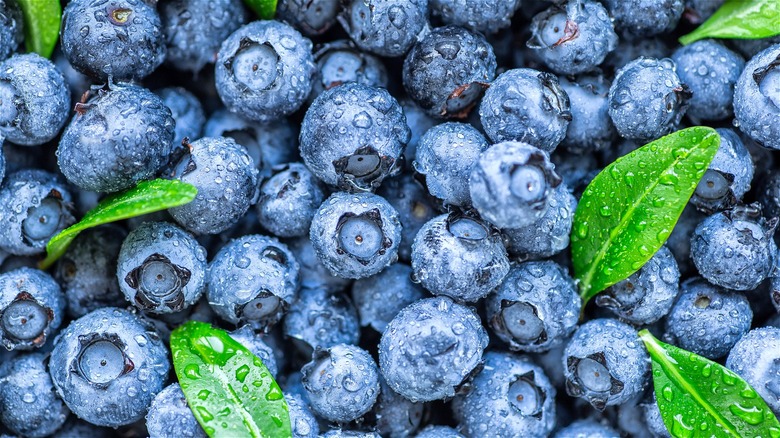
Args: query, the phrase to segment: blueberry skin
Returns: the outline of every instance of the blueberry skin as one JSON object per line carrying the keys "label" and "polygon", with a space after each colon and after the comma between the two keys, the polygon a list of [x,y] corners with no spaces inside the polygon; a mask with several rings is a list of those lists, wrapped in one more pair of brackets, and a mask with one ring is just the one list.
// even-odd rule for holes
{"label": "blueberry skin", "polygon": [[750,328],[753,316],[748,300],[744,295],[712,285],[699,277],[694,277],[683,282],[680,294],[667,317],[667,337],[679,347],[714,360],[725,356],[733,346]]}
{"label": "blueberry skin", "polygon": [[633,39],[620,38],[616,49],[608,54],[602,66],[604,68],[615,72],[639,57],[646,57],[659,59],[670,57],[673,51],[661,37],[649,37],[632,40]]}
{"label": "blueberry skin", "polygon": [[309,36],[314,36],[319,35],[325,32],[334,25],[341,7],[339,0],[321,0],[314,2],[306,0],[279,0],[276,12],[278,18],[291,24],[297,28],[303,34]]}
{"label": "blueberry skin", "polygon": [[320,260],[316,252],[308,235],[292,239],[285,241],[289,249],[294,255],[300,266],[301,289],[316,289],[321,288],[333,292],[340,292],[344,290],[351,284],[352,280],[333,276],[330,272]]}
{"label": "blueberry skin", "polygon": [[166,64],[180,70],[196,73],[200,71],[208,64],[213,63],[222,42],[247,21],[248,15],[242,1],[238,0],[173,0],[164,2],[159,5],[159,12],[165,36],[165,43],[167,47]]}
{"label": "blueberry skin", "polygon": [[155,7],[142,0],[111,0],[107,2],[95,0],[75,0],[68,3],[63,12],[60,33],[60,45],[64,54],[77,70],[98,80],[105,81],[110,78],[114,80],[138,80],[147,76],[164,62],[167,50],[165,43],[162,23]]}
{"label": "blueberry skin", "polygon": [[185,438],[206,438],[207,436],[193,414],[179,384],[173,383],[166,387],[155,396],[146,415],[146,425],[150,438],[180,437]]}
{"label": "blueberry skin", "polygon": [[468,394],[456,397],[453,402],[454,417],[459,420],[460,428],[467,436],[481,436],[488,430],[491,435],[500,437],[523,436],[546,436],[553,431],[556,420],[555,398],[556,390],[545,374],[542,368],[532,362],[530,358],[509,353],[491,351],[484,355],[484,367],[471,383],[472,389]]}
{"label": "blueberry skin", "polygon": [[69,89],[62,74],[52,62],[34,53],[15,55],[0,63],[0,133],[6,140],[19,145],[32,146],[40,145],[53,139],[63,127],[69,115],[71,97]]}
{"label": "blueberry skin", "polygon": [[463,27],[470,30],[490,34],[495,33],[509,26],[510,20],[515,12],[521,6],[521,0],[429,0],[429,5],[432,15],[439,17],[444,23]]}
{"label": "blueberry skin", "polygon": [[16,357],[0,366],[0,419],[3,425],[16,434],[27,437],[44,437],[53,433],[63,425],[69,414],[68,409],[54,393],[52,382],[45,365],[45,355],[40,353],[34,353]]}
{"label": "blueberry skin", "polygon": [[614,20],[615,28],[630,37],[647,37],[669,32],[675,28],[684,10],[683,0],[605,0],[605,6]]}
{"label": "blueberry skin", "polygon": [[272,347],[264,341],[265,337],[261,334],[254,331],[250,325],[244,325],[228,333],[229,335],[261,360],[268,370],[274,379],[278,373],[278,368]]}
{"label": "blueberry skin", "polygon": [[255,21],[243,26],[233,33],[222,43],[217,57],[215,73],[216,88],[222,101],[229,110],[247,119],[262,122],[268,122],[277,120],[296,111],[303,103],[311,91],[312,77],[315,70],[311,41],[287,24],[276,21]]}
{"label": "blueberry skin", "polygon": [[[57,393],[73,413],[94,425],[114,427],[130,424],[143,418],[157,393],[162,390],[170,368],[168,350],[150,324],[134,314],[122,309],[107,307],[92,312],[72,322],[56,339],[49,363],[49,371]],[[117,403],[117,396],[123,397],[123,403]]]}
{"label": "blueberry skin", "polygon": [[753,387],[776,415],[780,414],[780,353],[780,329],[773,327],[764,327],[751,330],[740,339],[732,348],[726,361],[726,366],[738,374]]}
{"label": "blueberry skin", "polygon": [[86,230],[79,234],[58,262],[55,272],[55,277],[60,284],[66,297],[68,314],[73,318],[77,318],[99,308],[118,304],[124,298],[120,290],[116,274],[117,261],[121,245],[127,234],[122,228],[112,225],[108,225]]}
{"label": "blueberry skin", "polygon": [[679,286],[680,272],[676,261],[672,253],[666,246],[662,246],[650,260],[628,278],[619,282],[600,294],[596,296],[596,304],[610,309],[613,313],[624,320],[637,325],[644,325],[654,323],[669,313],[679,292]]}
{"label": "blueberry skin", "polygon": [[360,317],[360,325],[364,327],[371,327],[381,334],[390,322],[402,309],[425,296],[423,289],[411,280],[412,270],[410,266],[400,263],[394,263],[376,275],[355,281],[352,286],[351,296]]}
{"label": "blueberry skin", "polygon": [[407,97],[403,97],[399,101],[406,118],[408,127],[410,128],[411,136],[405,150],[404,155],[407,161],[411,161],[415,159],[417,146],[423,134],[440,122],[440,120],[430,116],[413,100]]}
{"label": "blueberry skin", "polygon": [[367,191],[376,189],[386,177],[394,173],[397,162],[410,136],[403,111],[397,101],[384,89],[351,82],[326,91],[317,97],[306,112],[301,126],[300,139],[300,155],[313,174],[326,183],[342,190],[357,191]]}
{"label": "blueberry skin", "polygon": [[420,139],[413,164],[415,171],[425,176],[425,183],[430,194],[440,199],[446,204],[468,207],[471,203],[469,188],[469,177],[471,169],[481,153],[489,147],[487,139],[475,128],[468,124],[455,122],[448,122],[433,127],[426,132]]}
{"label": "blueberry skin", "polygon": [[455,213],[436,216],[425,224],[418,233],[412,246],[411,264],[413,271],[413,280],[435,295],[446,295],[458,301],[474,302],[486,296],[499,284],[509,271],[509,260],[499,234],[490,225],[475,217],[471,217]]}
{"label": "blueberry skin", "polygon": [[316,75],[309,98],[310,102],[324,91],[339,85],[350,82],[356,82],[364,85],[382,88],[388,88],[388,72],[381,60],[377,57],[361,51],[351,40],[337,40],[322,45],[315,51],[314,56],[317,67]]}
{"label": "blueberry skin", "polygon": [[[232,138],[218,137],[204,137],[190,144],[190,153],[184,156],[175,167],[174,177],[194,186],[199,190],[194,200],[187,204],[169,209],[169,213],[178,224],[189,231],[198,234],[218,234],[236,224],[256,199],[257,191],[258,171],[246,148],[238,144]],[[219,209],[215,210],[215,205],[219,205]]]}
{"label": "blueberry skin", "polygon": [[640,394],[644,389],[650,373],[650,362],[649,357],[635,329],[627,324],[617,320],[604,318],[590,320],[577,329],[565,348],[562,360],[567,392],[570,396],[583,398],[601,412],[607,406],[619,405]]}
{"label": "blueberry skin", "polygon": [[292,428],[292,438],[317,438],[319,435],[319,426],[316,418],[308,404],[306,403],[301,395],[289,393],[285,392],[284,398],[289,410],[290,421]]}
{"label": "blueberry skin", "polygon": [[433,29],[412,47],[405,59],[403,66],[403,85],[408,95],[429,115],[439,118],[465,118],[477,102],[488,85],[495,78],[497,63],[492,47],[482,35],[456,26],[447,26]]}
{"label": "blueberry skin", "polygon": [[501,229],[505,239],[505,245],[509,254],[527,259],[539,259],[553,256],[568,247],[574,213],[578,202],[565,184],[561,184],[553,189],[548,200],[548,207],[544,215],[528,226],[517,228],[507,228]]}
{"label": "blueberry skin", "polygon": [[99,192],[115,192],[134,186],[137,182],[151,178],[166,164],[174,138],[175,122],[170,111],[159,97],[148,90],[134,84],[113,85],[109,90],[101,90],[85,104],[77,106],[78,111],[63,132],[57,152],[59,168],[70,182],[84,190]]}
{"label": "blueberry skin", "polygon": [[415,435],[415,438],[465,438],[464,435],[460,434],[457,430],[448,426],[443,426],[430,424],[419,432],[419,433]]}
{"label": "blueberry skin", "polygon": [[345,295],[337,292],[332,292],[322,288],[315,289],[302,289],[299,294],[298,300],[292,305],[283,323],[283,332],[285,337],[292,339],[296,349],[306,357],[311,357],[313,351],[319,348],[326,349],[338,344],[357,344],[360,336],[358,315],[356,309]]}
{"label": "blueberry skin", "polygon": [[540,262],[525,262],[513,266],[500,286],[486,300],[487,321],[492,330],[498,337],[509,345],[511,351],[544,352],[559,345],[575,331],[582,303],[573,281],[565,268],[550,260]]}
{"label": "blueberry skin", "polygon": [[391,389],[380,375],[380,393],[374,408],[374,414],[376,418],[376,429],[379,434],[383,436],[394,437],[406,437],[412,435],[419,427],[423,419],[425,411],[425,405],[422,403],[414,403],[405,398]]}
{"label": "blueberry skin", "polygon": [[299,284],[299,266],[294,256],[285,245],[272,238],[259,235],[247,235],[227,243],[215,256],[209,265],[209,279],[207,285],[207,298],[213,310],[223,319],[233,324],[248,323],[256,329],[267,330],[279,321],[295,299]]}
{"label": "blueberry skin", "polygon": [[116,433],[116,431],[111,429],[97,426],[80,419],[75,416],[70,416],[63,426],[57,431],[56,438],[111,438],[113,437],[112,433]]}
{"label": "blueberry skin", "polygon": [[417,40],[418,34],[428,27],[428,0],[349,0],[345,5],[343,12],[338,17],[338,21],[356,44],[362,49],[384,57],[396,57],[404,55]]}
{"label": "blueberry skin", "polygon": [[640,57],[621,68],[617,73],[611,85],[608,97],[609,103],[609,114],[618,132],[622,137],[643,142],[648,142],[663,136],[676,129],[687,109],[687,102],[691,95],[689,90],[676,74],[674,61],[668,58],[659,59]]}
{"label": "blueberry skin", "polygon": [[582,419],[576,421],[561,429],[554,435],[554,438],[612,438],[620,436],[620,433],[611,427],[604,424],[600,423],[594,419]]}
{"label": "blueberry skin", "polygon": [[457,394],[461,385],[468,382],[475,370],[481,366],[482,354],[488,343],[488,336],[473,308],[454,303],[449,297],[436,297],[420,300],[405,308],[390,322],[379,343],[379,363],[382,374],[390,388],[413,402],[452,398]]}
{"label": "blueberry skin", "polygon": [[260,186],[260,196],[256,205],[259,222],[266,229],[275,235],[281,237],[293,237],[307,235],[314,215],[324,199],[324,195],[318,181],[302,163],[290,163],[273,169],[274,174]]}
{"label": "blueberry skin", "polygon": [[559,74],[574,75],[591,71],[603,62],[607,54],[616,48],[618,39],[611,20],[605,8],[598,2],[569,1],[564,4],[553,6],[534,16],[531,25],[531,37],[527,44],[529,48],[533,49],[547,67]]}
{"label": "blueberry skin", "polygon": [[508,70],[498,76],[485,93],[479,108],[480,120],[488,138],[495,143],[513,140],[529,143],[547,152],[552,152],[565,137],[571,116],[569,98],[554,75],[526,68]]}
{"label": "blueberry skin", "polygon": [[547,153],[527,143],[508,141],[495,144],[482,153],[471,170],[469,182],[470,192],[473,205],[483,218],[500,228],[518,228],[530,225],[542,218],[548,209],[553,190],[561,184],[561,179],[555,171]]}
{"label": "blueberry skin", "polygon": [[373,359],[368,352],[354,345],[339,344],[325,349],[316,350],[311,361],[304,365],[301,371],[303,376],[302,381],[311,409],[319,416],[330,421],[343,423],[355,420],[367,413],[375,403],[380,391],[379,372]]}
{"label": "blueberry skin", "polygon": [[763,218],[757,205],[742,207],[736,207],[732,210],[713,214],[702,221],[696,228],[691,238],[691,258],[702,277],[714,284],[725,288],[742,291],[753,290],[766,278],[773,274],[777,250],[773,237],[777,221],[773,220],[768,221]]}
{"label": "blueberry skin", "polygon": [[310,233],[310,239],[319,259],[334,276],[355,279],[367,277],[376,274],[396,260],[398,247],[401,237],[401,226],[396,210],[380,196],[369,193],[356,193],[336,192],[324,201],[313,218]]}
{"label": "blueberry skin", "polygon": [[116,279],[127,301],[144,311],[158,314],[178,312],[192,305],[199,300],[205,289],[207,263],[206,252],[191,235],[173,224],[165,222],[146,222],[130,232],[123,242],[118,257]]}
{"label": "blueberry skin", "polygon": [[780,44],[775,44],[753,56],[747,63],[741,73],[734,89],[734,96],[733,101],[735,118],[740,130],[761,145],[770,149],[780,149],[780,100],[775,91],[780,80],[780,70],[777,65],[777,60],[780,56]]}
{"label": "blueberry skin", "polygon": [[24,23],[21,10],[17,6],[15,2],[7,0],[2,0],[0,3],[0,61],[4,60],[10,56],[17,48],[23,39],[23,33]]}
{"label": "blueberry skin", "polygon": [[649,431],[653,434],[654,437],[661,438],[672,438],[668,430],[665,425],[657,404],[657,400],[655,394],[653,393],[650,398],[652,398],[646,403],[642,404],[644,411],[644,419]]}
{"label": "blueberry skin", "polygon": [[378,433],[374,432],[368,432],[353,430],[347,430],[339,428],[340,429],[333,429],[321,435],[322,438],[383,438]]}
{"label": "blueberry skin", "polygon": [[607,98],[610,84],[603,75],[581,76],[575,81],[563,77],[559,79],[560,86],[569,97],[572,120],[568,124],[566,135],[561,144],[569,151],[579,154],[586,154],[606,149],[610,147],[616,136],[616,131],[607,111],[609,107]]}
{"label": "blueberry skin", "polygon": [[735,85],[745,65],[745,61],[741,56],[727,48],[722,44],[713,40],[701,40],[679,48],[671,55],[676,65],[676,71],[681,81],[690,87],[693,95],[689,101],[688,116],[694,119],[713,120],[723,120],[733,115],[733,99]]}
{"label": "blueberry skin", "polygon": [[199,139],[206,120],[202,105],[196,96],[187,90],[181,87],[168,87],[154,91],[163,101],[163,102],[171,111],[175,124],[174,144],[181,142],[185,137],[192,141]]}
{"label": "blueberry skin", "polygon": [[405,173],[398,177],[385,181],[376,193],[381,196],[397,210],[402,227],[401,240],[398,250],[399,259],[410,264],[411,259],[412,243],[420,228],[429,220],[436,216],[437,212],[431,198],[421,184],[413,175]]}
{"label": "blueberry skin", "polygon": [[695,205],[699,210],[709,214],[716,211],[732,207],[740,200],[750,188],[754,175],[754,165],[750,153],[737,133],[729,128],[716,128],[721,140],[719,148],[690,200],[691,204]]}

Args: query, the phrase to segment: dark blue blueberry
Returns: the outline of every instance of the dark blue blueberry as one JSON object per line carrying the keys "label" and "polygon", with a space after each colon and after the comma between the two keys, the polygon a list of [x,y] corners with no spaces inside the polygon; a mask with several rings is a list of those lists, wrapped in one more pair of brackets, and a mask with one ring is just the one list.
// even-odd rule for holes
{"label": "dark blue blueberry", "polygon": [[692,204],[688,204],[683,211],[665,245],[670,249],[676,260],[680,271],[683,275],[695,272],[695,267],[690,257],[691,236],[694,230],[698,225],[706,216],[699,212]]}
{"label": "dark blue blueberry", "polygon": [[665,425],[658,406],[655,394],[653,393],[649,400],[642,405],[644,412],[644,419],[648,429],[654,438],[672,438],[672,437]]}
{"label": "dark blue blueberry", "polygon": [[57,68],[62,74],[69,89],[71,100],[69,109],[73,108],[76,103],[80,102],[83,93],[89,90],[93,84],[92,79],[75,69],[70,63],[61,50],[55,50],[52,60]]}
{"label": "dark blue blueberry", "polygon": [[612,438],[619,437],[620,433],[608,425],[602,423],[594,419],[580,419],[559,430],[552,438]]}
{"label": "dark blue blueberry", "polygon": [[170,437],[191,438],[207,438],[206,434],[194,416],[178,383],[173,383],[158,393],[152,401],[146,416],[145,424],[150,438],[166,438]]}
{"label": "dark blue blueberry", "polygon": [[416,149],[420,139],[428,130],[440,122],[439,120],[430,116],[412,99],[407,97],[399,100],[401,106],[405,115],[408,127],[410,128],[411,136],[405,150],[404,155],[407,161],[411,161],[415,159],[416,155]]}
{"label": "dark blue blueberry", "polygon": [[572,152],[586,155],[609,148],[614,140],[616,132],[608,113],[608,100],[609,84],[603,75],[579,77],[575,82],[565,78],[560,78],[560,86],[569,98],[572,119],[568,125],[566,135],[561,144],[565,148]]}
{"label": "dark blue blueberry", "polygon": [[97,426],[80,419],[75,416],[70,416],[63,426],[57,431],[56,436],[58,438],[112,438],[116,435],[116,430]]}
{"label": "dark blue blueberry", "polygon": [[605,6],[613,18],[616,30],[630,37],[647,37],[669,32],[675,28],[684,10],[683,0],[605,0]]}
{"label": "dark blue blueberry", "polygon": [[308,234],[312,219],[323,200],[324,196],[319,182],[302,163],[290,163],[273,168],[274,174],[260,186],[260,196],[256,205],[259,222],[262,226],[273,234],[280,237],[288,237],[303,236]]}
{"label": "dark blue blueberry", "polygon": [[278,0],[276,15],[281,19],[295,26],[299,31],[308,36],[315,36],[326,32],[329,28],[335,24],[337,17],[341,5],[339,0],[319,0],[315,1],[307,0]]}
{"label": "dark blue blueberry", "polygon": [[360,334],[357,310],[344,294],[320,288],[314,289],[301,289],[298,299],[292,306],[284,321],[283,332],[286,338],[290,338],[298,351],[302,353],[304,357],[311,357],[313,351],[319,348],[326,349],[338,344],[357,344]]}
{"label": "dark blue blueberry", "polygon": [[754,167],[751,155],[741,139],[734,130],[727,128],[717,128],[721,140],[718,152],[710,163],[708,168],[697,186],[696,190],[690,200],[692,204],[705,213],[710,213],[732,207],[739,202],[750,188],[754,173]]}
{"label": "dark blue blueberry", "polygon": [[412,402],[391,389],[380,375],[380,384],[381,390],[374,408],[374,414],[376,418],[376,426],[377,432],[383,436],[394,437],[409,436],[415,432],[421,425],[425,411],[425,404]]}
{"label": "dark blue blueberry", "polygon": [[323,45],[317,49],[314,55],[317,66],[317,72],[309,99],[312,100],[318,96],[324,91],[345,83],[354,82],[373,87],[388,88],[388,73],[382,61],[377,57],[361,51],[349,40],[337,40]]}
{"label": "dark blue blueberry", "polygon": [[411,280],[412,270],[407,264],[395,263],[376,275],[355,281],[352,286],[351,295],[360,317],[360,325],[366,327],[371,327],[380,333],[384,332],[387,325],[402,309],[425,296],[423,289]]}
{"label": "dark blue blueberry", "polygon": [[733,102],[736,119],[735,123],[739,129],[761,145],[770,149],[780,149],[780,94],[778,90],[780,86],[780,67],[778,63],[780,56],[780,44],[776,44],[760,52],[750,59],[743,70],[735,86]]}
{"label": "dark blue blueberry", "polygon": [[425,223],[437,214],[431,198],[420,183],[411,174],[405,173],[398,177],[385,181],[377,193],[388,201],[397,211],[402,228],[401,233],[401,240],[398,250],[399,259],[408,263],[411,261],[411,250],[413,241],[419,230]]}
{"label": "dark blue blueberry", "polygon": [[521,0],[429,0],[429,7],[433,15],[441,19],[443,23],[461,26],[471,30],[486,33],[495,33],[510,25],[510,20],[515,12],[521,6]]}
{"label": "dark blue blueberry", "polygon": [[758,181],[757,194],[758,199],[757,200],[761,205],[763,213],[768,217],[780,217],[780,173],[773,172],[773,173],[762,178]]}
{"label": "dark blue blueberry", "polygon": [[726,0],[685,0],[685,6],[684,17],[693,24],[699,24],[705,21],[719,8],[724,4]]}
{"label": "dark blue blueberry", "polygon": [[0,3],[0,61],[4,60],[16,51],[23,39],[23,34],[24,24],[22,12],[14,0],[2,0]]}
{"label": "dark blue blueberry", "polygon": [[428,27],[428,0],[349,0],[345,2],[344,12],[337,18],[342,26],[356,44],[362,49],[381,56],[390,57],[396,57],[404,55],[418,39],[418,35]]}
{"label": "dark blue blueberry", "polygon": [[319,435],[319,426],[316,418],[312,412],[310,407],[304,400],[304,396],[297,394],[285,393],[284,398],[289,410],[292,438],[317,438]]}
{"label": "dark blue blueberry", "polygon": [[380,434],[376,432],[367,432],[355,430],[347,430],[339,428],[337,429],[333,429],[321,435],[321,438],[382,438]]}
{"label": "dark blue blueberry", "polygon": [[550,158],[554,165],[556,173],[563,179],[563,184],[568,188],[570,192],[580,196],[590,181],[600,169],[599,163],[595,154],[574,154],[562,148],[556,150],[551,154]]}
{"label": "dark blue blueberry", "polygon": [[733,39],[729,40],[730,44],[748,60],[752,58],[760,52],[776,44],[780,43],[780,35],[771,37],[759,39]]}
{"label": "dark blue blueberry", "polygon": [[732,348],[726,361],[726,366],[736,373],[751,385],[776,415],[780,414],[780,329],[773,327],[764,327],[752,330],[743,336]]}
{"label": "dark blue blueberry", "polygon": [[164,104],[170,109],[175,123],[174,145],[179,144],[185,137],[192,141],[196,140],[200,137],[206,120],[203,108],[197,97],[185,89],[180,87],[167,87],[154,92],[162,99]]}
{"label": "dark blue blueberry", "polygon": [[430,424],[415,435],[415,438],[466,438],[457,431],[457,430],[451,427],[447,426],[436,425]]}
{"label": "dark blue blueberry", "polygon": [[656,37],[651,38],[642,38],[634,40],[624,38],[620,38],[616,49],[609,53],[601,67],[617,71],[632,61],[640,57],[644,57],[660,59],[672,56],[672,50],[662,38]]}
{"label": "dark blue blueberry", "polygon": [[250,325],[244,325],[229,333],[229,335],[247,349],[254,355],[259,358],[268,370],[273,378],[277,378],[278,368],[273,348],[264,341],[272,337],[271,336],[256,332],[252,329]]}
{"label": "dark blue blueberry", "polygon": [[316,252],[308,235],[292,239],[286,242],[290,250],[294,255],[300,266],[301,289],[316,289],[321,288],[333,292],[340,292],[346,289],[351,283],[351,279],[347,279],[339,277],[333,276],[330,272],[320,260]]}

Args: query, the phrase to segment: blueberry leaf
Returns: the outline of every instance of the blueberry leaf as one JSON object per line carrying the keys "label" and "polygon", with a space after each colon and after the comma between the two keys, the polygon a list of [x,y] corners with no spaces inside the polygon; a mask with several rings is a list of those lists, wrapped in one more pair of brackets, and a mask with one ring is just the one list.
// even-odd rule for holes
{"label": "blueberry leaf", "polygon": [[83,230],[104,224],[143,215],[149,213],[185,204],[193,200],[197,193],[197,189],[192,185],[177,180],[158,179],[149,181],[142,181],[134,188],[107,197],[94,208],[85,214],[81,221],[63,230],[51,238],[46,247],[47,257],[39,263],[42,270],[51,266],[67,249],[70,244],[77,236]]}
{"label": "blueberry leaf", "polygon": [[25,43],[28,51],[35,52],[46,58],[50,57],[56,45],[59,33],[61,17],[61,6],[59,0],[16,0],[23,13],[24,22]]}
{"label": "blueberry leaf", "polygon": [[196,418],[207,434],[212,437],[292,437],[288,408],[281,390],[262,361],[221,329],[213,328],[208,324],[196,321],[189,321],[172,332],[170,341],[175,371],[184,394]]}
{"label": "blueberry leaf", "polygon": [[720,138],[714,129],[706,127],[691,127],[668,135],[639,148],[605,167],[587,187],[581,198],[574,216],[571,239],[572,258],[575,275],[579,282],[583,305],[597,293],[628,277],[644,265],[666,241],[683,209],[719,148]]}
{"label": "blueberry leaf", "polygon": [[774,36],[780,34],[780,2],[776,0],[727,0],[713,15],[692,32],[683,36],[679,40],[682,44],[686,45],[705,38],[759,39]]}
{"label": "blueberry leaf", "polygon": [[260,19],[266,20],[270,20],[274,18],[277,6],[277,0],[244,0],[244,3],[252,10],[257,14]]}
{"label": "blueberry leaf", "polygon": [[651,358],[654,390],[663,421],[672,436],[679,437],[707,436],[718,437],[771,437],[780,436],[780,423],[765,402],[751,386],[732,371],[708,359],[674,346],[661,342],[646,330],[641,330],[639,334]]}

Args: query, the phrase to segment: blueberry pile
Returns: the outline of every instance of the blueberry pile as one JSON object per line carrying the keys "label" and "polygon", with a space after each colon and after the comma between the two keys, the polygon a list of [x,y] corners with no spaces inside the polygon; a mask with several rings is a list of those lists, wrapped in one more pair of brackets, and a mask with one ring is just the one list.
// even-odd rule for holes
{"label": "blueberry pile", "polygon": [[[751,384],[776,415],[780,413],[780,263],[775,233],[780,213],[780,183],[775,150],[780,150],[780,40],[704,40],[682,47],[676,40],[711,15],[724,0],[279,0],[276,20],[260,20],[239,0],[65,0],[57,49],[51,60],[25,50],[23,17],[14,0],[0,0],[0,340],[0,433],[4,437],[205,437],[176,380],[169,342],[171,331],[192,319],[222,328],[261,359],[285,392],[294,437],[670,437],[653,397],[649,357],[636,332],[645,327],[662,340],[726,365]],[[633,275],[602,292],[585,309],[572,273],[569,241],[575,209],[585,187],[603,167],[644,144],[694,124],[717,128],[722,144],[665,245]],[[198,188],[192,203],[84,231],[50,271],[37,268],[51,237],[79,220],[103,198],[153,178],[178,179]]]}

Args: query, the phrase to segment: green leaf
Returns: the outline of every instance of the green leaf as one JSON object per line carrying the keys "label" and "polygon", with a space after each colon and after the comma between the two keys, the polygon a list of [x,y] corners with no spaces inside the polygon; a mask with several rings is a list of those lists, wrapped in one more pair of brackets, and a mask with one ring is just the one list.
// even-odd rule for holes
{"label": "green leaf", "polygon": [[244,0],[244,3],[257,14],[260,19],[266,20],[270,20],[274,18],[276,12],[277,4],[277,0]]}
{"label": "green leaf", "polygon": [[710,436],[715,437],[780,437],[780,423],[767,405],[751,386],[730,370],[708,359],[658,340],[646,330],[641,330],[639,334],[651,356],[654,389],[663,421],[672,436],[679,437]]}
{"label": "green leaf", "polygon": [[705,127],[691,127],[660,138],[616,160],[600,172],[588,186],[580,199],[573,221],[571,241],[572,258],[575,275],[579,282],[583,305],[597,293],[626,278],[643,266],[666,241],[687,202],[717,151],[720,143],[720,137],[714,129]]}
{"label": "green leaf", "polygon": [[126,191],[112,195],[106,198],[84,216],[81,221],[63,230],[51,238],[46,247],[47,256],[40,264],[40,269],[47,269],[65,252],[70,244],[82,230],[104,224],[134,217],[186,204],[194,199],[198,190],[192,185],[176,180],[157,179],[149,181],[142,181],[135,187]]}
{"label": "green leaf", "polygon": [[780,34],[780,0],[727,0],[713,15],[692,32],[683,36],[679,40],[684,46],[701,39],[710,38],[757,39],[770,37]]}
{"label": "green leaf", "polygon": [[232,338],[224,331],[198,321],[189,321],[172,332],[170,342],[176,374],[189,405],[198,421],[210,437],[292,437],[288,407],[284,399],[282,391],[260,359]]}
{"label": "green leaf", "polygon": [[56,45],[59,33],[61,18],[61,9],[60,0],[17,0],[23,14],[24,22],[25,43],[28,51],[32,51],[37,53],[46,58],[50,57]]}

